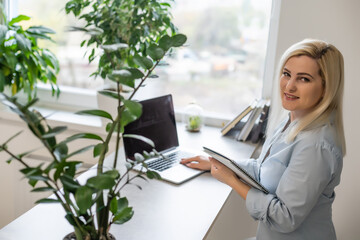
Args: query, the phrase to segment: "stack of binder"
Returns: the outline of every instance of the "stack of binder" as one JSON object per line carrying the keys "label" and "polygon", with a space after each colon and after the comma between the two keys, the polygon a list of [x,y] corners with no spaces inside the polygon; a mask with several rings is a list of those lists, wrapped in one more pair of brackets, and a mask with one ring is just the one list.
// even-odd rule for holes
{"label": "stack of binder", "polygon": [[265,136],[267,121],[269,113],[270,105],[270,100],[260,99],[262,100],[255,100],[246,108],[239,114],[233,119],[226,124],[221,130],[222,135],[229,135],[233,136],[236,140],[241,141],[250,141],[256,143]]}

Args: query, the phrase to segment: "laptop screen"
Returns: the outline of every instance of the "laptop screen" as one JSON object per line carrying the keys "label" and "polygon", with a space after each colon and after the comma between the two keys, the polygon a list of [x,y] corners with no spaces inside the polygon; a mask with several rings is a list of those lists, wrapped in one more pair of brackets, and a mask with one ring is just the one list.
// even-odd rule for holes
{"label": "laptop screen", "polygon": [[[179,145],[178,141],[174,111],[172,97],[171,95],[168,95],[146,100],[139,102],[142,104],[143,110],[141,117],[137,120],[127,125],[124,130],[124,134],[137,134],[151,139],[155,143],[155,148],[158,152],[166,150]],[[144,150],[148,152],[152,150],[151,146],[137,139],[129,138],[123,138],[126,157],[132,159],[135,153],[142,153]]]}

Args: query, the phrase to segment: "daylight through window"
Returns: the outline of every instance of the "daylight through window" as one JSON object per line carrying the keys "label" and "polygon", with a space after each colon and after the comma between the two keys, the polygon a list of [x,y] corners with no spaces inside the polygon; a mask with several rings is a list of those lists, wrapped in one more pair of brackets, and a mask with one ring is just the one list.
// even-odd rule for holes
{"label": "daylight through window", "polygon": [[[146,87],[141,90],[139,98],[152,97],[172,93],[174,99],[175,107],[179,109],[183,108],[190,103],[195,102],[208,112],[216,112],[231,117],[247,106],[255,98],[261,97],[264,64],[269,27],[271,6],[271,1],[265,0],[178,0],[173,2],[173,10],[174,22],[180,32],[186,34],[188,38],[187,46],[179,49],[167,57],[168,66],[158,67],[156,73],[160,78],[150,79]],[[88,76],[97,69],[95,64],[89,64],[85,52],[85,48],[80,48],[80,42],[86,37],[81,33],[67,31],[69,26],[82,25],[72,17],[65,14],[64,7],[67,0],[17,0],[17,13],[32,16],[31,21],[23,22],[24,27],[28,25],[43,25],[53,29],[57,32],[53,37],[56,43],[46,46],[52,50],[60,60],[61,71],[57,79],[60,85],[72,86],[77,88],[98,89],[102,86],[103,82],[100,78],[95,79]]]}

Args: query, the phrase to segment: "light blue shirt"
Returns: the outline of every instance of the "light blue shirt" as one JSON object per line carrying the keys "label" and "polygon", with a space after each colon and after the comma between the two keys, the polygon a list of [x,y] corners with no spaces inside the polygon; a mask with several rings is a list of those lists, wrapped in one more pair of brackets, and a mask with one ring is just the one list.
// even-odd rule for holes
{"label": "light blue shirt", "polygon": [[[266,194],[253,188],[248,193],[246,201],[247,210],[254,219],[259,221],[257,233],[257,240],[291,240],[296,239],[307,240],[331,240],[336,239],[335,231],[332,220],[332,204],[335,197],[334,188],[339,184],[343,158],[341,150],[335,141],[336,135],[334,126],[328,123],[311,130],[302,132],[290,143],[286,142],[286,136],[295,123],[293,121],[283,133],[282,131],[287,121],[283,121],[273,136],[265,141],[263,149],[259,158],[238,162],[242,166],[268,189],[270,193]],[[266,153],[271,145],[270,154],[264,159]]]}

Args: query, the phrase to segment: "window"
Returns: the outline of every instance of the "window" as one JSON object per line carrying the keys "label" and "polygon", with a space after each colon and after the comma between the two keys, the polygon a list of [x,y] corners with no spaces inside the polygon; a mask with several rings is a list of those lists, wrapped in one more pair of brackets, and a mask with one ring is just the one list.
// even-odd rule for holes
{"label": "window", "polygon": [[[155,71],[159,78],[149,80],[146,87],[139,92],[141,98],[157,96],[169,93],[173,94],[175,107],[180,110],[190,103],[195,102],[202,106],[206,112],[214,112],[219,113],[230,118],[247,106],[253,99],[261,97],[266,48],[268,39],[271,5],[271,1],[265,0],[178,0],[173,2],[173,10],[174,22],[181,32],[188,36],[187,46],[177,50],[167,57],[168,66],[161,66]],[[95,80],[88,76],[96,69],[96,65],[89,65],[85,56],[85,48],[78,47],[84,36],[80,33],[65,31],[70,26],[81,24],[72,17],[65,14],[64,7],[67,0],[56,0],[52,1],[44,0],[12,0],[12,4],[16,4],[18,13],[32,16],[32,21],[22,23],[44,25],[53,29],[57,32],[54,38],[57,43],[47,46],[60,58],[61,72],[57,78],[60,85],[91,89],[99,89],[103,83],[100,78]]]}
{"label": "window", "polygon": [[56,43],[44,42],[43,46],[48,48],[54,52],[58,58],[60,63],[60,72],[58,76],[58,84],[64,86],[69,86],[88,89],[99,89],[103,83],[102,78],[90,78],[89,75],[96,70],[96,63],[89,64],[85,54],[87,49],[79,47],[81,42],[85,37],[83,33],[68,31],[69,27],[81,24],[71,15],[66,15],[64,8],[67,0],[56,0],[52,1],[44,0],[17,0],[17,12],[20,14],[24,14],[30,16],[32,20],[21,22],[21,24],[25,27],[32,25],[43,25],[52,29],[56,32],[52,37]]}

